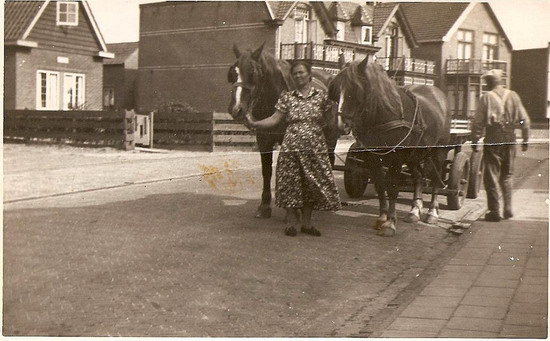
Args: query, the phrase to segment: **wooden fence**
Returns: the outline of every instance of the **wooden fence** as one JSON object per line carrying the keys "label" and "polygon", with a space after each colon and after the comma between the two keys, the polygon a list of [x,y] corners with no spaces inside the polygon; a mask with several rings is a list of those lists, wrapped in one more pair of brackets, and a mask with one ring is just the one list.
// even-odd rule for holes
{"label": "wooden fence", "polygon": [[[119,148],[132,149],[134,143],[135,115],[130,114],[123,111],[46,111],[24,110],[6,110],[4,114],[4,142],[21,142],[30,143],[35,142],[58,143],[85,146],[109,146]],[[245,127],[241,124],[235,123],[229,114],[213,112],[193,113],[177,113],[155,112],[153,122],[153,144],[154,148],[189,150],[218,151],[256,150],[255,136]]]}
{"label": "wooden fence", "polygon": [[36,142],[59,143],[75,145],[123,147],[125,135],[125,112],[107,111],[47,111],[25,110],[5,110],[4,115],[4,142],[20,142],[29,143]]}
{"label": "wooden fence", "polygon": [[229,114],[214,112],[207,112],[190,114],[155,112],[153,125],[154,133],[154,148],[217,151],[256,150],[255,137],[244,125],[235,122]]}

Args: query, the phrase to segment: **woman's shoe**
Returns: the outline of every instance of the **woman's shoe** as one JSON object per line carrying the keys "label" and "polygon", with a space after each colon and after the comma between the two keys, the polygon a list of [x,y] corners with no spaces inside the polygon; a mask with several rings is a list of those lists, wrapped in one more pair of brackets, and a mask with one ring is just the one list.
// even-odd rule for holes
{"label": "woman's shoe", "polygon": [[502,219],[501,218],[498,212],[493,211],[489,211],[485,216],[485,221],[492,222],[498,222]]}
{"label": "woman's shoe", "polygon": [[301,232],[307,234],[314,236],[321,236],[321,232],[317,229],[314,227],[307,228],[303,227],[301,227]]}
{"label": "woman's shoe", "polygon": [[295,236],[297,235],[297,231],[295,227],[291,225],[292,226],[287,226],[284,231],[285,235],[290,236]]}

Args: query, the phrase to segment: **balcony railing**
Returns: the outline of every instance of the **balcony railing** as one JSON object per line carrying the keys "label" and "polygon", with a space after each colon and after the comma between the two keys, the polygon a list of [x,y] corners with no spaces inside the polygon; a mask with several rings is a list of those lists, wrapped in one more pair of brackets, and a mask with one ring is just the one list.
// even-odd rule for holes
{"label": "balcony railing", "polygon": [[383,66],[385,70],[390,72],[393,71],[397,72],[400,71],[409,72],[413,72],[425,74],[435,74],[435,62],[427,60],[412,58],[399,57],[395,58],[390,58],[385,57],[381,58],[376,58],[376,63],[377,63]]}
{"label": "balcony railing", "polygon": [[321,44],[307,43],[294,43],[292,44],[281,44],[280,57],[287,60],[304,60],[324,62],[330,62],[337,63],[339,59],[340,54],[343,54],[346,62],[349,62],[355,60],[355,52],[353,48],[341,47]]}
{"label": "balcony railing", "polygon": [[492,60],[470,59],[448,59],[446,62],[446,74],[482,74],[492,69],[500,69],[503,73],[503,77],[506,77],[507,65],[507,61]]}

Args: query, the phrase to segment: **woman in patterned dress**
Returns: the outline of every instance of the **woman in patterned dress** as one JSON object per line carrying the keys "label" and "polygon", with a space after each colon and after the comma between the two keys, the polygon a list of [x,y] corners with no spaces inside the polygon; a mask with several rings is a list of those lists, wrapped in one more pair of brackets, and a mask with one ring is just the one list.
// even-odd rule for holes
{"label": "woman in patterned dress", "polygon": [[286,209],[289,220],[285,229],[285,234],[289,236],[295,236],[301,219],[301,232],[315,236],[320,236],[321,232],[311,225],[312,210],[337,210],[341,208],[340,200],[337,188],[335,184],[325,138],[323,134],[323,127],[327,124],[325,120],[326,114],[332,107],[325,91],[314,88],[311,83],[311,67],[306,62],[296,62],[291,69],[291,73],[296,85],[297,89],[282,94],[275,107],[276,111],[272,116],[260,121],[254,121],[251,117],[247,116],[250,126],[257,129],[268,129],[286,119],[287,127],[277,162],[276,175],[276,205]]}

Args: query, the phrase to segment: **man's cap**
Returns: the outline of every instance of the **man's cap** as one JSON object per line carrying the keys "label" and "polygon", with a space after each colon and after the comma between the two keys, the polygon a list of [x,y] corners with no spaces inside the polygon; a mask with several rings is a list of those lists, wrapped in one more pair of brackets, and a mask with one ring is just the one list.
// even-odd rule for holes
{"label": "man's cap", "polygon": [[484,78],[488,78],[489,77],[494,79],[495,80],[499,80],[499,82],[502,78],[502,70],[498,69],[493,69],[491,70],[490,70],[483,75]]}

